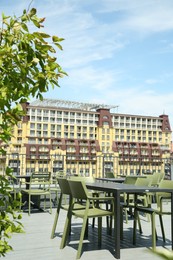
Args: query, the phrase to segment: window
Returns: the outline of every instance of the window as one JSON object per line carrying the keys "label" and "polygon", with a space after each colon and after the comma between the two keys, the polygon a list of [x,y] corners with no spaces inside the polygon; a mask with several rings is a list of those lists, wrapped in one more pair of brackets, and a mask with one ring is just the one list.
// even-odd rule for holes
{"label": "window", "polygon": [[50,111],[50,116],[55,116],[55,111],[53,110]]}
{"label": "window", "polygon": [[47,130],[48,129],[48,125],[47,124],[43,124],[43,130]]}
{"label": "window", "polygon": [[41,128],[41,124],[37,124],[37,130],[40,130]]}
{"label": "window", "polygon": [[[55,130],[55,125],[51,125],[51,129],[52,131]],[[45,130],[46,130],[46,129],[45,128]]]}
{"label": "window", "polygon": [[30,126],[31,129],[35,129],[35,124],[33,123],[31,123]]}
{"label": "window", "polygon": [[34,130],[30,130],[30,136],[35,136],[35,131]]}

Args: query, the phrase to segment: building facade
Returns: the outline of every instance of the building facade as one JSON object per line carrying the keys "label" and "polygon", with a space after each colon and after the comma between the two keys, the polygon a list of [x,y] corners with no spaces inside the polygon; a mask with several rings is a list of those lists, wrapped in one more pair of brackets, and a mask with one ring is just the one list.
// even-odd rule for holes
{"label": "building facade", "polygon": [[140,174],[151,171],[154,166],[154,171],[163,171],[163,159],[170,158],[171,148],[171,129],[168,115],[163,114],[157,117],[123,114],[111,112],[115,107],[106,105],[85,103],[61,100],[45,99],[42,101],[35,101],[31,103],[22,104],[26,114],[14,129],[12,138],[10,143],[5,147],[7,154],[6,156],[1,156],[0,171],[3,172],[4,167],[8,165],[14,169],[14,174],[19,174],[23,175],[35,171],[49,171],[56,172],[63,169],[68,173],[83,175],[93,175],[97,177],[103,176],[105,172],[113,172],[117,175]]}

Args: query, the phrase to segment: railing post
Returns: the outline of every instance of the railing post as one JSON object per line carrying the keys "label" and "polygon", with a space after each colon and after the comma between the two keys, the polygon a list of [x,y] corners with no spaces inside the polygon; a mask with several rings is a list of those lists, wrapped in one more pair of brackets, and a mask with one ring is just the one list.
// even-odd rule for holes
{"label": "railing post", "polygon": [[171,158],[170,160],[171,164],[170,171],[171,169],[170,175],[170,179],[173,180],[173,159]]}

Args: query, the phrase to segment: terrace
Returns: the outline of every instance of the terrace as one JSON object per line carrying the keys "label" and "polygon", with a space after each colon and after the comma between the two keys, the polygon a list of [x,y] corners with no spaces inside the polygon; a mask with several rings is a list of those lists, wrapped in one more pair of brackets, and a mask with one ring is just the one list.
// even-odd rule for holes
{"label": "terrace", "polygon": [[[13,247],[14,251],[10,252],[6,255],[6,260],[27,260],[36,259],[57,260],[76,259],[77,248],[80,234],[81,220],[75,217],[72,222],[72,234],[67,246],[63,250],[59,249],[65,220],[66,216],[66,212],[62,210],[61,212],[56,231],[56,235],[54,239],[50,239],[51,231],[54,219],[55,211],[55,207],[52,214],[45,212],[33,211],[29,217],[27,212],[24,212],[22,222],[24,226],[25,233],[13,235],[10,243]],[[141,217],[142,221],[143,234],[137,236],[137,242],[136,246],[133,246],[132,241],[132,228],[133,220],[129,219],[128,225],[124,221],[124,239],[121,243],[121,260],[134,260],[134,258],[142,260],[150,260],[161,259],[150,251],[151,243],[151,226],[146,217]],[[108,235],[106,231],[106,223],[103,221],[103,239],[101,248],[98,248],[97,243],[97,224],[93,230],[91,224],[89,227],[89,240],[85,240],[81,260],[98,260],[106,259],[109,260],[114,259],[113,240],[113,236]],[[164,216],[164,222],[166,237],[167,238],[165,246],[166,248],[170,249],[170,216]],[[158,235],[157,248],[162,248],[163,244],[162,242],[160,228],[158,218],[156,218],[157,233]],[[73,230],[79,229],[78,233],[74,235]],[[171,203],[167,202],[165,206],[169,208]]]}

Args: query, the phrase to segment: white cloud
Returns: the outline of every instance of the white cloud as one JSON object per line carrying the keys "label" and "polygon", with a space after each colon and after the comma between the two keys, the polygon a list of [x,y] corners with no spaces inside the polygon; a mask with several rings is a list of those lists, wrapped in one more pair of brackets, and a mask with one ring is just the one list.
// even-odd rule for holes
{"label": "white cloud", "polygon": [[155,84],[159,82],[157,79],[148,79],[144,82],[147,84],[151,85]]}
{"label": "white cloud", "polygon": [[120,12],[120,17],[118,21],[118,28],[125,30],[131,30],[136,31],[141,34],[145,34],[162,31],[173,30],[173,18],[172,14],[173,8],[173,0],[148,0],[142,1],[136,0],[130,1],[132,0],[109,0],[105,1],[101,1],[102,5],[100,11],[104,13],[106,12],[115,13]]}
{"label": "white cloud", "polygon": [[113,70],[115,71],[101,69],[90,67],[84,67],[86,68],[82,68],[69,71],[69,80],[73,86],[73,88],[80,88],[80,89],[84,88],[88,88],[88,89],[90,92],[95,91],[101,91],[101,93],[103,93],[109,90],[110,90],[111,86],[120,80],[122,72]]}
{"label": "white cloud", "polygon": [[116,89],[114,92],[113,90],[106,93],[105,91],[105,94],[104,99],[107,104],[118,104],[119,106],[119,113],[142,115],[158,116],[162,114],[164,112],[169,115],[170,121],[173,122],[172,108],[173,92],[167,92],[160,94],[156,91],[152,91],[148,89],[145,90],[139,87],[140,88],[129,88],[125,90],[126,89]]}

